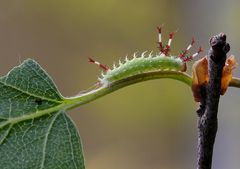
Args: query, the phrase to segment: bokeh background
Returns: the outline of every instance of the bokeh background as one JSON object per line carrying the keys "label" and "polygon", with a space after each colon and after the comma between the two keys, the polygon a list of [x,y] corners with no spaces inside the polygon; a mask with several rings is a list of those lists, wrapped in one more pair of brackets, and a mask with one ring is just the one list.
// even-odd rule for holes
{"label": "bokeh background", "polygon": [[[176,55],[187,46],[193,35],[198,39],[197,46],[201,44],[205,49],[209,49],[208,44],[210,36],[222,32],[226,33],[231,46],[230,53],[235,55],[239,61],[240,49],[240,26],[239,22],[240,12],[240,0],[203,0],[199,1],[181,0],[131,0],[34,0],[0,0],[0,72],[3,76],[14,66],[19,64],[26,58],[32,58],[38,61],[47,71],[51,75],[64,96],[72,96],[89,87],[95,83],[100,71],[96,66],[88,64],[87,57],[91,56],[99,61],[109,65],[137,51],[153,50],[157,52],[156,43],[157,39],[156,26],[164,23],[164,40],[169,32],[179,29],[172,45],[172,54]],[[195,112],[197,105],[193,100],[190,88],[180,82],[166,79],[149,81],[127,87],[69,112],[79,129],[83,143],[87,169],[189,169],[196,168],[197,126],[197,117]],[[239,111],[240,95],[240,89],[230,88],[225,96],[221,98],[219,112],[219,129],[214,150],[213,167],[219,169],[240,169],[240,115]],[[235,76],[240,76],[239,68],[235,72]]]}

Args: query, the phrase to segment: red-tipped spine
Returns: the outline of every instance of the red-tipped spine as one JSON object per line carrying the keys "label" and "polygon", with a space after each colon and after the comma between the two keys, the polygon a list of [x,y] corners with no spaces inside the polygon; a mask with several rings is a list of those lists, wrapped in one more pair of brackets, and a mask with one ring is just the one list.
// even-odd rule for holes
{"label": "red-tipped spine", "polygon": [[162,27],[163,25],[159,27],[157,27],[158,33],[158,41],[159,47],[158,47],[160,51],[160,52],[164,53],[164,47],[163,46],[161,32],[162,34]]}
{"label": "red-tipped spine", "polygon": [[171,33],[170,32],[169,36],[168,45],[167,43],[165,50],[164,48],[164,53],[166,56],[169,55],[170,47],[174,36],[177,31],[175,31]]}
{"label": "red-tipped spine", "polygon": [[197,52],[190,56],[182,59],[184,61],[182,62],[186,62],[190,61],[197,56],[202,52],[203,52],[203,48],[200,46]]}
{"label": "red-tipped spine", "polygon": [[200,46],[197,53],[199,54],[200,53],[204,51],[204,49]]}
{"label": "red-tipped spine", "polygon": [[184,58],[190,49],[191,49],[195,42],[195,38],[193,37],[192,36],[192,40],[188,47],[179,55],[179,58]]}
{"label": "red-tipped spine", "polygon": [[92,63],[96,63],[95,62],[92,58],[88,57],[88,62]]}
{"label": "red-tipped spine", "polygon": [[101,68],[106,72],[110,69],[106,66],[96,61],[89,57],[88,60],[90,63],[93,63],[97,65]]}

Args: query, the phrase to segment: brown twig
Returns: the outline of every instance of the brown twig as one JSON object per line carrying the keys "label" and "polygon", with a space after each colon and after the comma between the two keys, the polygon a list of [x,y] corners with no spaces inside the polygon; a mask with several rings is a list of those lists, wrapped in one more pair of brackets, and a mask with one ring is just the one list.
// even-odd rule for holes
{"label": "brown twig", "polygon": [[210,39],[210,45],[211,47],[208,54],[208,67],[209,81],[206,87],[202,87],[201,93],[204,99],[201,104],[200,108],[197,112],[199,117],[198,122],[198,128],[199,132],[198,141],[198,165],[197,169],[211,169],[212,161],[213,150],[218,124],[217,116],[218,112],[218,107],[220,96],[221,80],[222,72],[226,59],[226,55],[230,48],[229,43],[226,43],[226,35],[222,33],[218,35],[214,36]]}

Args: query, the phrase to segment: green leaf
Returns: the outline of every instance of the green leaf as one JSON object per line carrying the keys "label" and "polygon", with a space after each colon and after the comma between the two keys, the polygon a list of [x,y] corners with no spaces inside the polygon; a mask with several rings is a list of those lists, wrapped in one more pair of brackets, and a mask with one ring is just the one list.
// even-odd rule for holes
{"label": "green leaf", "polygon": [[66,115],[64,110],[68,108],[69,101],[60,94],[52,80],[48,75],[35,61],[28,59],[21,64],[21,65],[14,68],[5,76],[0,78],[0,163],[1,169],[76,169],[85,169],[82,149],[79,135],[77,130],[70,118]]}

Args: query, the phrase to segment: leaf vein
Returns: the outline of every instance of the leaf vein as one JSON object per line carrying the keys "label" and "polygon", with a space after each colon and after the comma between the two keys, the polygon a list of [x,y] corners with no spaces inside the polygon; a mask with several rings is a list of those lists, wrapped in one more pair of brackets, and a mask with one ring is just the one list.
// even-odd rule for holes
{"label": "leaf vein", "polygon": [[45,138],[43,144],[43,153],[42,151],[43,155],[42,153],[42,159],[40,169],[43,169],[44,167],[44,165],[46,157],[46,148],[49,134],[51,131],[53,125],[58,116],[61,114],[61,111],[60,111],[57,113],[56,114],[49,125],[48,129],[47,130]]}
{"label": "leaf vein", "polygon": [[66,123],[68,134],[69,132],[69,141],[71,149],[71,153],[73,164],[74,162],[74,167],[77,169],[77,165],[76,165],[74,157],[73,146],[71,140],[71,136],[72,138],[71,132],[70,132],[68,123],[65,115],[64,114],[64,119]]}
{"label": "leaf vein", "polygon": [[5,135],[3,137],[0,141],[0,146],[7,137],[13,125],[12,123],[8,128],[6,132],[5,130]]}

